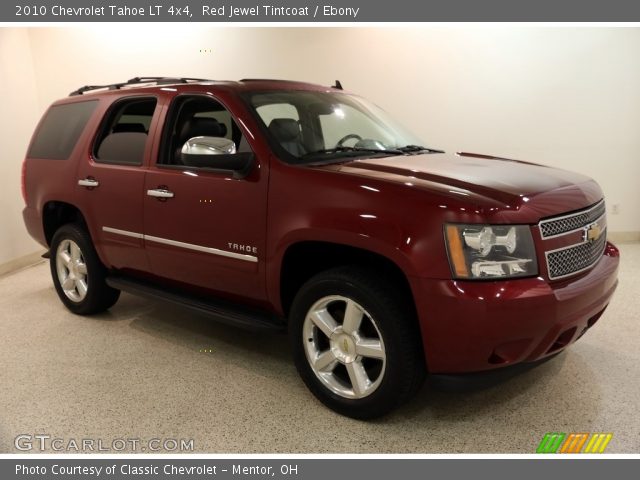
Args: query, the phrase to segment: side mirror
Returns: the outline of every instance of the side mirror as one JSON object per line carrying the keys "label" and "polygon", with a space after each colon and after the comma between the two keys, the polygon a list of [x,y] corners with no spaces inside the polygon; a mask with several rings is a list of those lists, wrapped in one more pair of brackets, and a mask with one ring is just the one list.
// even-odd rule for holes
{"label": "side mirror", "polygon": [[182,155],[210,155],[235,154],[236,150],[235,143],[231,140],[226,138],[218,137],[198,136],[190,139],[184,144],[181,151]]}
{"label": "side mirror", "polygon": [[198,136],[190,139],[184,144],[181,150],[181,158],[183,165],[193,167],[210,169],[222,172],[232,173],[235,178],[243,178],[248,174],[253,164],[253,153],[249,152],[237,153],[235,143],[230,139],[218,137]]}

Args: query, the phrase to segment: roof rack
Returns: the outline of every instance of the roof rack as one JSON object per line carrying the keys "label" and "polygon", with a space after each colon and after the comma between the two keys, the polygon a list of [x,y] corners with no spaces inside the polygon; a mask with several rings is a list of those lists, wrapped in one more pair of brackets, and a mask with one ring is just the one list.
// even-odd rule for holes
{"label": "roof rack", "polygon": [[74,96],[81,95],[89,91],[101,89],[118,90],[123,87],[144,84],[156,84],[154,85],[199,82],[212,81],[214,80],[186,77],[135,77],[125,82],[103,85],[86,85],[70,93],[69,96]]}

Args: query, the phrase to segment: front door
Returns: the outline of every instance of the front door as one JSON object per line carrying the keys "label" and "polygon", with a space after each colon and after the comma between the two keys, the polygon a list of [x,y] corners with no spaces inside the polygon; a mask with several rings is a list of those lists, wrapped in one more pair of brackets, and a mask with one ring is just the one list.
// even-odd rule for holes
{"label": "front door", "polygon": [[151,265],[152,272],[158,277],[220,293],[263,301],[266,296],[263,279],[264,270],[267,182],[266,168],[257,168],[262,159],[256,158],[254,166],[245,178],[235,178],[231,173],[203,167],[186,166],[182,159],[181,150],[186,141],[194,137],[219,137],[233,140],[238,154],[250,155],[251,150],[236,122],[222,104],[209,96],[193,95],[180,95],[173,100],[168,112],[158,162],[150,167],[145,179],[144,194],[144,224],[145,246]]}

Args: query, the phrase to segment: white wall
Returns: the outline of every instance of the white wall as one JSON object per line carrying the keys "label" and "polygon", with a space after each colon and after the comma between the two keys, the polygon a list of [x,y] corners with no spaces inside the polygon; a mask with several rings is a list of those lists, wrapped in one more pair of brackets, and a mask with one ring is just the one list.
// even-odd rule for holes
{"label": "white wall", "polygon": [[28,32],[23,29],[0,28],[0,88],[2,103],[0,120],[0,274],[13,265],[15,260],[36,252],[40,248],[27,234],[23,225],[21,212],[24,205],[21,193],[21,165],[34,127],[40,116],[35,79]]}
{"label": "white wall", "polygon": [[[404,28],[214,28],[192,25],[97,25],[89,27],[63,28],[33,28],[10,39],[28,53],[30,43],[41,111],[52,101],[85,84],[119,82],[138,75],[164,75],[230,79],[265,77],[304,80],[328,85],[339,78],[346,88],[374,100],[433,146],[517,157],[579,171],[598,179],[605,191],[610,209],[618,203],[621,213],[608,217],[611,231],[640,231],[640,191],[635,184],[640,175],[640,28],[585,28],[489,27],[485,26]],[[8,159],[19,163],[20,155]]]}

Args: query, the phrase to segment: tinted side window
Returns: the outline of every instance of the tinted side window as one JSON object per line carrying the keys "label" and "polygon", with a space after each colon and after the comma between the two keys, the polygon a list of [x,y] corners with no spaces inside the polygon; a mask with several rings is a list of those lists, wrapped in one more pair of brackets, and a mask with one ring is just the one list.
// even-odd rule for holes
{"label": "tinted side window", "polygon": [[[231,141],[235,144],[235,152],[228,155],[242,155],[251,153],[250,146],[229,111],[220,103],[213,99],[199,95],[189,96],[185,95],[175,98],[168,113],[168,119],[165,127],[159,163],[165,165],[180,165],[205,168],[205,166],[186,163],[181,153],[184,145],[189,139],[200,136],[224,138]],[[218,155],[215,163],[219,165],[224,164],[224,155]]]}
{"label": "tinted side window", "polygon": [[61,160],[69,157],[88,121],[97,106],[97,100],[86,101],[52,106],[46,114],[36,134],[28,154],[30,158],[56,159]]}
{"label": "tinted side window", "polygon": [[149,127],[157,104],[157,99],[153,97],[137,97],[119,101],[109,110],[100,129],[94,148],[94,156],[96,161],[100,163],[109,163],[131,165],[142,165]]}

